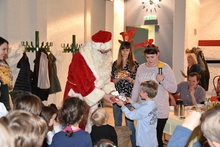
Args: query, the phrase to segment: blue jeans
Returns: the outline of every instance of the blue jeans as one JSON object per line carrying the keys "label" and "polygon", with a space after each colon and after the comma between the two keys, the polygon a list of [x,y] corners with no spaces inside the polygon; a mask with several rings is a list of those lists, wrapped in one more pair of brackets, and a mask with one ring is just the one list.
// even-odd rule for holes
{"label": "blue jeans", "polygon": [[[116,103],[114,104],[113,105],[113,114],[114,118],[115,126],[122,126],[122,113],[120,105],[119,107]],[[129,119],[125,117],[126,126],[131,130],[132,134],[130,137],[132,145],[132,147],[136,147],[136,131],[134,125],[134,121]],[[130,108],[131,104],[126,104],[126,106],[129,110]]]}

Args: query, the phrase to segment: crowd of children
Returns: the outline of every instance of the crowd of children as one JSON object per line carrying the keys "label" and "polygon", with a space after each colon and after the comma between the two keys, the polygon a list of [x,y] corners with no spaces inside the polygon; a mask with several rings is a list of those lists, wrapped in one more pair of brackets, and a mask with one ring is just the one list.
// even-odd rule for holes
{"label": "crowd of children", "polygon": [[[79,126],[85,115],[86,107],[85,102],[77,97],[70,97],[64,101],[62,107],[58,110],[55,105],[45,106],[44,107],[41,101],[37,96],[31,94],[21,96],[15,99],[13,109],[9,111],[6,115],[1,117],[0,122],[1,137],[0,142],[4,144],[4,147],[28,147],[33,146],[40,147],[44,147],[48,146],[53,147],[71,146],[84,147],[115,147],[118,145],[117,134],[113,126],[108,125],[107,121],[109,117],[105,109],[100,107],[91,114],[92,130],[90,134],[79,127]],[[140,147],[144,147],[146,146],[153,147],[158,145],[156,133],[157,115],[157,107],[153,99],[157,93],[158,89],[158,84],[150,79],[150,81],[141,82],[139,95],[144,101],[141,105],[133,102],[130,98],[127,98],[127,102],[132,104],[135,109],[131,111],[125,106],[122,100],[117,101],[117,103],[121,108],[126,117],[132,120],[137,120],[136,145]],[[183,147],[192,131],[199,124],[201,119],[201,128],[210,145],[214,147],[219,145],[219,133],[218,129],[220,112],[220,106],[218,105],[203,113],[202,117],[200,112],[192,112],[186,119],[182,126],[178,126],[170,140],[168,146]],[[177,137],[183,134],[184,132],[185,136],[177,139]],[[214,128],[217,131],[213,131]]]}

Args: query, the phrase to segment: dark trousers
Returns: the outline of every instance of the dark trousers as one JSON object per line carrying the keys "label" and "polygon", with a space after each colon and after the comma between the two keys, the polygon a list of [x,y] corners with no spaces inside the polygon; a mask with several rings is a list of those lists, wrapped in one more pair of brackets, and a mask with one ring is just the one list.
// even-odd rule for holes
{"label": "dark trousers", "polygon": [[163,139],[162,141],[163,132],[166,122],[168,119],[169,118],[161,119],[158,118],[157,127],[157,133],[158,147],[163,147]]}

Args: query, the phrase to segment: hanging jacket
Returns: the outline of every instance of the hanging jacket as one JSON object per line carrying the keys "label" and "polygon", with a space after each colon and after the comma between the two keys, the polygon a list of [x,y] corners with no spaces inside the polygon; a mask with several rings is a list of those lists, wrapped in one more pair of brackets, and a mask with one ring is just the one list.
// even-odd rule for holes
{"label": "hanging jacket", "polygon": [[15,85],[13,90],[21,90],[31,92],[31,87],[30,74],[31,72],[30,67],[29,60],[25,52],[24,52],[22,57],[17,64],[17,68],[21,68],[20,69],[19,73],[15,82]]}
{"label": "hanging jacket", "polygon": [[59,80],[57,76],[57,72],[56,61],[56,57],[51,53],[50,52],[49,57],[52,63],[52,71],[50,83],[50,87],[49,94],[55,93],[61,91],[61,86]]}
{"label": "hanging jacket", "polygon": [[[34,62],[35,63],[34,66],[33,80],[32,85],[32,93],[40,97],[41,100],[43,101],[48,99],[49,91],[48,82],[44,85],[41,87],[45,87],[47,88],[42,88],[38,87],[38,80],[42,80],[42,79],[43,78],[48,77],[50,81],[50,79],[52,71],[52,66],[51,61],[46,50],[42,49],[41,49],[37,52],[36,57],[36,58]],[[43,59],[43,65],[45,65],[45,61],[48,61],[47,66],[41,67],[42,63],[41,62]],[[43,75],[42,76],[42,71],[46,71],[44,70],[48,70],[48,72],[43,72],[47,75]],[[40,79],[39,78],[39,70],[41,73],[40,77],[43,77]],[[43,68],[46,67],[49,69],[41,69],[39,68]],[[44,56],[46,56],[47,60],[45,60]]]}
{"label": "hanging jacket", "polygon": [[207,91],[208,91],[209,85],[210,74],[207,63],[205,59],[204,55],[201,49],[199,48],[194,47],[193,49],[192,47],[192,52],[195,53],[197,58],[198,64],[200,66],[201,70],[202,70],[200,79],[201,83],[201,86]]}

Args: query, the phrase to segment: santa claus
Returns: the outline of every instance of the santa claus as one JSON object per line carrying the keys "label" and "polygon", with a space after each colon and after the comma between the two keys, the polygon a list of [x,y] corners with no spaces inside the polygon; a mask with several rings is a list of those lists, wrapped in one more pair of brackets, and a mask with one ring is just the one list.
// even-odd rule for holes
{"label": "santa claus", "polygon": [[[112,97],[111,92],[116,90],[113,82],[111,82],[110,77],[112,58],[111,52],[112,46],[112,39],[111,41],[112,34],[109,32],[101,30],[92,36],[92,40],[80,47],[79,52],[75,53],[70,64],[69,69],[64,96],[64,99],[71,96],[76,96],[84,100],[90,108],[88,118],[90,118],[91,113],[98,107],[98,103],[102,98],[109,102],[113,102],[109,99]],[[90,119],[87,119],[87,122],[85,130],[89,132],[91,131],[91,126]]]}

